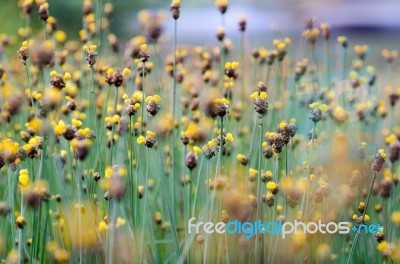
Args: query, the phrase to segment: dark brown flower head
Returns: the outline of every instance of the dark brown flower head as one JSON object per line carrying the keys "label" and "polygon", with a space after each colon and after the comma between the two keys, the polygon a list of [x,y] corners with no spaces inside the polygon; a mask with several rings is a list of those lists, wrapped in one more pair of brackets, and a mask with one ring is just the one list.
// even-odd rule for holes
{"label": "dark brown flower head", "polygon": [[198,159],[196,154],[194,152],[190,151],[189,151],[186,156],[185,165],[186,163],[186,166],[190,169],[188,170],[192,170],[196,167],[197,163],[197,159]]}
{"label": "dark brown flower head", "polygon": [[267,193],[264,198],[263,200],[267,205],[269,207],[273,207],[275,203],[273,202],[275,202],[274,197],[275,196],[271,194],[273,193]]}
{"label": "dark brown flower head", "polygon": [[177,20],[179,18],[180,14],[180,6],[181,8],[180,0],[173,0],[171,4],[170,5],[170,9],[173,19]]}
{"label": "dark brown flower head", "polygon": [[0,216],[6,216],[11,210],[11,209],[6,202],[2,201],[1,203],[0,201]]}
{"label": "dark brown flower head", "polygon": [[224,41],[223,40],[225,36],[225,29],[223,27],[219,27],[221,28],[218,28],[216,35],[218,40],[220,41]]}
{"label": "dark brown flower head", "polygon": [[147,44],[143,44],[140,47],[140,49],[139,53],[137,57],[137,60],[138,58],[140,62],[145,63],[147,62],[150,57],[150,54],[147,48]]}
{"label": "dark brown flower head", "polygon": [[96,62],[97,58],[97,54],[96,49],[97,51],[97,46],[95,45],[85,45],[83,48],[83,49],[85,52],[87,62],[92,69],[93,67]]}
{"label": "dark brown flower head", "polygon": [[72,111],[75,111],[76,109],[76,104],[75,100],[71,99],[70,101],[69,99],[66,105],[66,109],[67,108]]}
{"label": "dark brown flower head", "polygon": [[328,40],[330,38],[331,34],[330,26],[327,24],[321,24],[320,27],[322,31],[322,34],[325,40]]}
{"label": "dark brown flower head", "polygon": [[47,20],[49,16],[49,10],[48,12],[49,4],[46,2],[42,4],[39,6],[38,15],[39,13],[39,18],[44,21],[48,21]]}
{"label": "dark brown flower head", "polygon": [[145,142],[145,146],[148,148],[152,148],[156,143],[156,139],[154,137],[148,136],[144,139],[146,140]]}
{"label": "dark brown flower head", "polygon": [[147,104],[146,109],[148,113],[152,116],[158,115],[157,114],[161,107],[160,106],[159,102],[161,101],[161,97],[160,97],[157,95],[153,96],[148,96],[145,101]]}
{"label": "dark brown flower head", "polygon": [[124,183],[122,179],[116,177],[112,177],[111,182],[110,190],[110,194],[112,198],[118,200],[116,201],[121,201],[127,191],[127,186],[125,182]]}
{"label": "dark brown flower head", "polygon": [[215,157],[215,152],[213,148],[213,146],[212,148],[209,144],[205,144],[207,145],[204,145],[202,149],[203,151],[204,157],[207,159],[211,159],[214,155]]}
{"label": "dark brown flower head", "polygon": [[274,153],[272,147],[268,146],[264,151],[263,149],[263,154],[265,158],[269,159],[272,158]]}
{"label": "dark brown flower head", "polygon": [[62,89],[65,87],[65,83],[62,75],[55,73],[52,72],[51,74],[51,78],[50,82],[53,87],[61,90]]}
{"label": "dark brown flower head", "polygon": [[[136,104],[128,104],[125,108],[124,110],[125,114],[129,115],[127,116],[132,116],[136,114],[138,109],[135,105]],[[140,107],[139,105],[138,107]]]}
{"label": "dark brown flower head", "polygon": [[277,133],[281,134],[285,142],[285,144],[288,144],[292,135],[291,127],[285,122],[281,122],[279,125],[278,130],[277,128]]}
{"label": "dark brown flower head", "polygon": [[26,15],[30,15],[32,13],[33,9],[33,1],[23,1],[22,6],[22,10]]}
{"label": "dark brown flower head", "polygon": [[382,243],[380,242],[384,241],[385,237],[384,234],[383,234],[379,232],[375,234],[375,237],[378,243]]}
{"label": "dark brown flower head", "polygon": [[113,34],[109,34],[108,37],[108,41],[110,46],[112,50],[112,51],[117,53],[120,49],[120,47],[117,37]]}
{"label": "dark brown flower head", "polygon": [[74,138],[76,133],[76,129],[72,126],[71,125],[67,125],[65,130],[63,134],[64,138],[69,141],[73,139]]}
{"label": "dark brown flower head", "polygon": [[7,105],[8,109],[7,109],[10,115],[13,116],[17,114],[21,110],[23,103],[23,99],[21,96],[17,95],[12,95],[7,101]]}
{"label": "dark brown flower head", "polygon": [[153,13],[147,10],[144,10],[138,13],[139,23],[140,29],[145,36],[151,41],[154,42],[158,42],[159,39],[163,31],[164,26],[164,22],[166,18],[166,16],[164,12]]}
{"label": "dark brown flower head", "polygon": [[382,149],[381,148],[373,159],[371,163],[371,167],[373,171],[378,172],[382,169],[385,162],[386,154],[384,150]]}
{"label": "dark brown flower head", "polygon": [[91,140],[85,138],[79,135],[79,133],[77,133],[76,132],[75,137],[74,141],[73,139],[71,144],[72,146],[75,150],[75,156],[80,160],[84,160],[87,156],[89,153],[90,146],[91,144]]}
{"label": "dark brown flower head", "polygon": [[24,66],[26,63],[26,61],[29,57],[29,49],[27,41],[24,41],[22,45],[18,51],[18,54],[21,61]]}
{"label": "dark brown flower head", "polygon": [[0,170],[3,166],[4,168],[5,162],[5,155],[2,153],[0,153]]}
{"label": "dark brown flower head", "polygon": [[182,144],[187,145],[189,144],[190,140],[190,138],[188,134],[184,132],[181,133],[181,139],[180,137]]}
{"label": "dark brown flower head", "polygon": [[96,173],[93,173],[92,177],[95,182],[96,180],[96,182],[100,180],[101,178],[101,176],[99,172],[94,172]]}
{"label": "dark brown flower head", "polygon": [[227,99],[223,98],[219,99],[215,99],[213,103],[214,103],[214,107],[213,105],[212,109],[215,112],[213,112],[212,116],[217,116],[224,117],[228,112],[228,108],[229,102]]}
{"label": "dark brown flower head", "polygon": [[93,11],[93,6],[92,1],[88,0],[86,0],[83,2],[82,11],[83,15],[86,16],[92,13]]}
{"label": "dark brown flower head", "polygon": [[246,18],[244,16],[240,16],[239,21],[239,29],[241,32],[245,32],[247,24]]}
{"label": "dark brown flower head", "polygon": [[272,142],[272,147],[275,153],[281,153],[283,148],[285,144],[285,142],[284,138],[280,133],[276,133],[273,137]]}
{"label": "dark brown flower head", "polygon": [[253,100],[254,98],[254,108],[257,113],[261,116],[265,115],[267,113],[268,109],[268,104],[266,100],[268,96],[269,95],[265,92],[255,92],[250,96]]}
{"label": "dark brown flower head", "polygon": [[384,198],[389,198],[392,194],[392,189],[393,185],[392,182],[391,182],[386,179],[382,179],[379,185],[379,189],[380,195]]}
{"label": "dark brown flower head", "polygon": [[227,10],[228,4],[228,0],[216,0],[215,3],[215,4],[218,8],[218,10],[219,10],[221,14],[225,14]]}
{"label": "dark brown flower head", "polygon": [[228,78],[232,78],[236,79],[237,77],[237,72],[239,65],[239,63],[234,61],[232,62],[226,62],[225,65],[225,74]]}
{"label": "dark brown flower head", "polygon": [[122,71],[116,70],[111,69],[111,68],[107,70],[106,75],[106,81],[109,85],[113,85],[118,88],[119,87],[123,84],[123,76],[121,72]]}
{"label": "dark brown flower head", "polygon": [[389,160],[393,163],[399,160],[400,156],[400,144],[397,140],[393,142],[389,145]]}
{"label": "dark brown flower head", "polygon": [[308,18],[304,19],[305,30],[306,29],[312,29],[317,21],[317,19],[315,18]]}
{"label": "dark brown flower head", "polygon": [[257,90],[259,93],[263,92],[267,92],[267,87],[264,82],[259,82],[257,86]]}
{"label": "dark brown flower head", "polygon": [[104,6],[104,15],[106,18],[110,18],[111,17],[113,13],[114,7],[112,3],[106,3]]}

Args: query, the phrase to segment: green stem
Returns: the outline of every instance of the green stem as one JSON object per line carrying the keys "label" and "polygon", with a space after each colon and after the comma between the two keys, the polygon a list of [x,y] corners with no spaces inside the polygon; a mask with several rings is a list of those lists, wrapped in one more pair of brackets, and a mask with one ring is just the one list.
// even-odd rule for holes
{"label": "green stem", "polygon": [[[376,179],[377,174],[376,170],[374,173],[373,180],[371,184],[367,199],[367,200],[364,211],[362,215],[362,220],[364,223],[364,218],[366,214],[370,199],[374,183]],[[350,264],[351,262],[352,257],[354,253],[355,248],[359,237],[360,231],[361,230],[358,230],[353,241],[351,249],[348,260],[347,259],[347,264]]]}

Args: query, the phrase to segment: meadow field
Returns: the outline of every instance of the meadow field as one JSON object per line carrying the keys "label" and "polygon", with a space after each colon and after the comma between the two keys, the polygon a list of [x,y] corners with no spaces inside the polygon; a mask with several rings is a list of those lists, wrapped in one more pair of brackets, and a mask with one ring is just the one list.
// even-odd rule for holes
{"label": "meadow field", "polygon": [[[277,30],[271,35],[258,37],[262,45],[252,43],[248,27],[258,22],[244,15],[232,20],[225,19],[232,5],[226,0],[206,1],[218,22],[209,34],[214,41],[202,41],[193,29],[193,41],[180,41],[181,15],[185,13],[185,2],[173,0],[162,11],[140,10],[131,25],[141,33],[128,35],[110,22],[118,15],[111,0],[80,0],[80,13],[61,23],[52,14],[52,0],[17,0],[18,13],[0,27],[0,259],[4,263],[400,263],[400,216],[399,199],[400,119],[398,102],[400,98],[399,65],[396,38],[391,42],[374,35],[375,31],[364,33],[371,42],[356,42],[359,38],[337,32],[329,24],[312,17],[296,22],[303,28],[294,35]],[[293,229],[292,223],[324,225],[324,229]],[[4,33],[11,24],[24,25],[12,33]],[[291,229],[283,237],[278,225]],[[225,29],[233,24],[237,30],[233,33]],[[166,24],[174,25],[166,32]],[[78,25],[81,30],[71,32]]]}

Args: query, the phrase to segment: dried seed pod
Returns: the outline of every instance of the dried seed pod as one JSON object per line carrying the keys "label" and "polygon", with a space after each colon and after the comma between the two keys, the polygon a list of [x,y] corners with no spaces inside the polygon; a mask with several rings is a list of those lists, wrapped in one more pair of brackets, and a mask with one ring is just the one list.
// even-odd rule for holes
{"label": "dried seed pod", "polygon": [[187,153],[185,162],[186,166],[190,169],[188,170],[192,170],[196,167],[197,163],[197,158],[196,154],[191,151]]}

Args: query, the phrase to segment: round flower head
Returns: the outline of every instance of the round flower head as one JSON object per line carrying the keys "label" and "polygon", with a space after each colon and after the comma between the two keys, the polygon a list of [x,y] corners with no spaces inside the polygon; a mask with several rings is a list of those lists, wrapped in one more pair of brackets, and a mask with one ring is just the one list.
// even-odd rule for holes
{"label": "round flower head", "polygon": [[338,43],[342,45],[341,46],[344,48],[347,48],[348,44],[347,39],[345,36],[338,36],[337,39]]}
{"label": "round flower head", "polygon": [[268,97],[268,93],[264,91],[260,91],[262,92],[255,92],[250,95],[250,98],[254,99],[254,107],[257,113],[261,116],[262,116],[267,113],[268,109],[268,104],[266,101],[266,100]]}
{"label": "round flower head", "polygon": [[371,167],[375,172],[379,172],[383,167],[387,155],[383,149],[380,149],[376,155],[373,159],[371,163]]}
{"label": "round flower head", "polygon": [[84,44],[83,49],[85,53],[87,62],[91,68],[93,67],[96,62],[97,56],[97,51],[96,53],[97,47],[96,45],[85,45]]}
{"label": "round flower head", "polygon": [[158,112],[160,110],[160,106],[161,98],[159,95],[155,95],[153,96],[148,96],[145,100],[145,101],[147,104],[146,110],[151,116],[155,116]]}
{"label": "round flower head", "polygon": [[324,104],[320,104],[317,102],[314,103],[310,104],[309,106],[311,110],[310,115],[310,119],[315,123],[319,122],[320,121],[324,118],[322,113],[328,111],[328,106]]}
{"label": "round flower head", "polygon": [[181,5],[180,0],[172,0],[171,4],[170,5],[170,9],[173,19],[177,20],[179,18],[180,14],[180,9]]}

